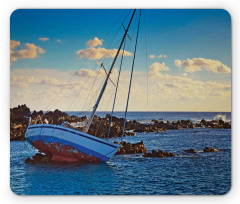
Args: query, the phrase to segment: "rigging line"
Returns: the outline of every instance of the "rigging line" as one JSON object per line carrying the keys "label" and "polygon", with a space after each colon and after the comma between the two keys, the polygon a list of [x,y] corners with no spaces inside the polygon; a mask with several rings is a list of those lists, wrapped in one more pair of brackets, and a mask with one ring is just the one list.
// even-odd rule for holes
{"label": "rigging line", "polygon": [[[82,89],[79,94],[78,94],[74,100],[74,101],[70,107],[67,108],[73,107],[72,106],[75,102],[79,102],[80,97],[81,99],[81,94],[83,90],[84,89]],[[103,77],[104,75],[105,74],[102,75],[99,77],[98,78],[96,77],[92,85],[93,86],[97,80]],[[86,82],[88,78],[85,78],[84,84]],[[97,76],[98,76],[100,69],[100,67],[97,74]],[[112,51],[113,53],[113,49],[110,53],[107,54],[110,55],[111,53]],[[89,95],[88,96],[86,100],[88,99]],[[84,105],[82,108],[84,108],[85,104]]]}
{"label": "rigging line", "polygon": [[[59,94],[60,92],[65,90],[67,86],[67,84],[68,86],[74,77],[74,74],[72,74],[71,77],[59,91],[56,91],[56,96],[54,97],[54,101],[50,101],[50,102],[46,107],[45,109],[48,111],[61,99],[61,95]],[[88,59],[84,59],[86,60],[82,63],[81,67],[82,66],[85,64],[86,64],[87,61],[91,61]],[[52,106],[50,105],[53,104]],[[48,107],[51,106],[50,108]]]}
{"label": "rigging line", "polygon": [[95,113],[97,109],[104,92],[106,88],[108,82],[108,78],[110,77],[113,67],[114,66],[118,56],[121,49],[127,33],[129,29],[129,28],[131,25],[133,19],[136,12],[136,9],[134,9],[132,16],[130,20],[127,28],[124,34],[119,47],[112,63],[108,73],[107,78],[106,78],[100,93],[94,107],[87,124],[84,131],[87,132],[88,132],[90,126],[93,119]]}
{"label": "rigging line", "polygon": [[[121,26],[122,25],[119,25],[117,30],[109,43],[108,47],[110,47],[110,50],[98,61],[104,60],[101,62],[104,62],[111,54],[114,50],[113,47],[118,44],[121,39],[112,46],[113,42],[120,30]],[[56,94],[58,94],[54,101],[57,101],[49,108],[47,109],[49,110],[61,100],[61,99],[65,94],[65,93],[61,95],[59,95],[60,91],[65,91],[65,86],[57,93],[56,91]],[[75,84],[74,83],[72,88],[74,88],[77,84],[78,86],[78,82],[82,79],[79,79]],[[131,10],[129,10],[128,15],[127,13],[126,17],[122,20],[125,21],[129,14]],[[72,81],[74,74],[73,74],[71,78],[66,84],[66,85],[71,81]],[[89,61],[91,60],[87,59],[81,64],[85,64],[88,60]],[[121,15],[120,20],[124,15],[123,13],[122,16]],[[92,69],[95,65],[96,67],[96,64],[91,68],[89,69]],[[49,105],[47,107],[53,102],[51,101]],[[110,34],[106,34],[105,36],[109,35]],[[112,30],[111,28],[110,32]]]}
{"label": "rigging line", "polygon": [[[97,80],[101,78],[103,75],[99,77],[98,77],[100,70],[100,68],[99,68],[95,78],[93,82],[91,87],[86,93],[88,92],[88,95],[85,102],[84,107],[86,103],[86,102],[88,99],[89,95],[95,84]],[[81,97],[80,97],[83,90],[83,88],[78,95],[76,99],[77,99],[77,103]],[[86,78],[84,79],[89,79],[87,78]]]}
{"label": "rigging line", "polygon": [[[58,94],[58,97],[55,97],[56,101],[57,102],[53,103],[53,104],[49,109],[48,106],[49,107],[52,102],[51,100],[50,104],[46,107],[46,109],[48,108],[48,110],[49,110],[58,103],[65,94],[61,94],[61,95]],[[121,27],[121,26],[120,24],[116,32],[115,33],[115,34],[109,44],[109,46],[110,46],[116,37],[119,32],[119,31]],[[125,20],[128,16],[131,10],[129,10],[129,11],[125,18],[124,17],[124,22]],[[109,50],[110,52],[111,53],[107,52],[106,55],[110,55],[113,50]],[[65,87],[63,87],[63,88],[59,90],[59,92],[60,94],[60,91],[64,91],[65,89]],[[102,59],[104,58],[103,62],[104,60],[105,62],[105,60],[106,58],[105,57],[105,55],[100,59]],[[90,60],[86,59],[84,63],[82,64],[84,64],[88,61]],[[78,82],[74,84],[73,87],[75,87],[78,83]],[[70,78],[69,82],[73,80],[72,79],[74,75],[73,75],[71,79]],[[121,19],[124,15],[124,12],[121,17]],[[107,33],[106,37],[108,35]],[[59,101],[58,99],[59,97]]]}
{"label": "rigging line", "polygon": [[[90,93],[91,93],[91,98],[86,100],[90,100],[89,101],[88,106],[88,108],[93,109],[91,108],[95,105],[93,104],[92,103],[93,98],[92,94],[93,96],[92,89]],[[99,94],[97,93],[100,92],[102,86],[105,80],[104,78],[102,82],[101,81],[99,87],[97,87],[99,88],[95,87],[96,91],[95,92],[95,96]],[[86,105],[86,102],[88,101],[86,101],[83,107],[82,106],[82,111]]]}
{"label": "rigging line", "polygon": [[[108,38],[106,37],[109,36],[110,32],[114,29],[113,28],[119,20],[122,19],[126,12],[123,12],[123,13],[119,19],[117,22],[116,20],[116,23],[114,23],[109,31],[104,37],[104,38]],[[114,40],[114,39],[119,32],[121,26],[120,24],[116,32],[115,33],[115,34],[112,39],[109,43],[109,47],[110,47]],[[82,64],[81,66],[82,66],[88,61],[90,60],[86,58]],[[67,83],[70,83],[68,82],[72,81],[72,79],[74,75],[75,74],[73,74]],[[130,10],[124,19],[124,21],[129,14],[130,12]],[[105,57],[102,57],[99,61],[103,59]],[[108,54],[107,52],[106,54]]]}
{"label": "rigging line", "polygon": [[[101,90],[102,85],[103,86],[105,79],[106,78],[104,78],[99,87],[98,86],[98,90],[96,87],[95,96],[95,102],[96,100],[97,95],[98,96]],[[90,103],[92,103],[93,96],[90,100],[89,107],[91,106],[92,107],[95,105]]]}
{"label": "rigging line", "polygon": [[[61,90],[62,92],[65,88],[64,86],[63,88],[59,90],[59,92],[56,92],[56,96],[57,95],[55,98],[57,102],[53,103],[55,102],[51,101],[50,102],[46,107],[45,110],[49,111],[58,101],[58,99],[60,95],[59,94]],[[126,12],[124,12],[116,23],[115,22],[109,31],[104,37],[106,38],[109,35],[113,28],[119,20],[123,18],[123,17]],[[118,34],[121,27],[121,26],[120,24],[116,32],[115,33],[115,34],[109,44],[109,46],[111,45],[117,34]],[[70,83],[72,80],[74,76],[74,73],[69,80],[68,80],[66,84]],[[88,61],[90,60],[88,59],[84,59],[86,60],[82,63],[81,67],[82,66]],[[129,11],[123,20],[124,22],[125,20],[128,16],[130,12],[130,9]],[[49,107],[51,104],[55,104],[54,105],[49,108]],[[103,56],[99,61],[103,59],[105,57]]]}
{"label": "rigging line", "polygon": [[[107,110],[109,105],[111,100],[112,100],[112,97],[114,92],[114,88],[113,86],[113,90],[112,90],[107,104],[105,108],[106,112]],[[105,92],[104,94],[106,94]],[[110,90],[109,89],[109,91],[110,91]]]}
{"label": "rigging line", "polygon": [[[108,35],[109,37],[109,35],[117,23],[121,21],[122,18],[124,23],[125,19],[126,20],[130,13],[131,9],[130,8],[127,14],[125,13],[128,11],[124,11],[120,18],[115,21],[112,25],[108,32],[107,33],[104,37],[105,38],[107,38]],[[119,27],[116,29],[119,31],[121,26],[120,24]],[[125,14],[125,18],[124,16]]]}
{"label": "rigging line", "polygon": [[[98,68],[98,72],[96,76],[92,85],[92,88],[90,89],[90,93],[92,89],[97,79],[101,78],[102,77],[97,78],[97,77],[99,73],[100,68],[99,70]],[[72,87],[72,88],[76,87],[79,83],[80,82],[82,82],[80,78]],[[81,94],[77,95],[72,103],[72,104],[69,108],[68,106],[69,109],[73,104],[75,101],[76,103],[76,100],[78,97],[81,98],[81,95],[79,95]],[[84,83],[88,80],[87,76],[84,81]],[[86,100],[88,99],[89,95],[88,96]],[[96,66],[95,64],[93,67]],[[110,53],[107,54],[110,55]],[[81,92],[80,93],[82,93],[82,89]]]}
{"label": "rigging line", "polygon": [[[55,101],[51,107],[50,106],[49,110],[59,102],[60,102],[61,98],[63,98],[64,95],[66,95],[66,92],[64,94],[65,89],[66,90],[66,86],[65,86],[58,92],[58,96],[56,98],[55,96]],[[78,83],[83,81],[81,81],[81,77],[78,81],[77,79],[77,82],[73,83],[72,89],[78,85],[80,84]],[[86,82],[88,78],[84,78],[86,79],[82,82],[85,83]],[[90,69],[94,68],[96,65],[97,64],[93,65]],[[59,94],[61,90],[63,94],[61,95],[59,95]],[[101,59],[105,57],[104,55]],[[73,77],[75,75],[72,75],[72,79]]]}
{"label": "rigging line", "polygon": [[[101,59],[103,59],[103,62],[106,58],[110,58],[109,57],[114,51],[114,49],[110,49]],[[74,88],[77,84],[78,86],[78,82],[79,83],[81,79],[80,79],[71,87]],[[114,47],[118,44],[120,40],[116,42],[113,47]],[[57,102],[59,102],[57,99],[56,103],[55,102],[51,108],[56,104],[57,104]],[[87,80],[87,78],[86,78],[84,82],[88,81]],[[95,65],[93,67],[97,65],[95,63]],[[79,93],[79,97],[80,99],[80,95]],[[99,76],[98,80],[100,78]],[[76,101],[75,99],[74,101]],[[99,70],[98,71],[99,73]],[[95,84],[95,81],[94,82]],[[89,95],[88,96],[89,98]],[[78,99],[78,96],[77,97]]]}
{"label": "rigging line", "polygon": [[[112,98],[114,91],[114,87],[111,93],[111,95],[109,99],[106,107],[105,109],[106,111]],[[103,122],[104,121],[101,121],[96,131],[95,130],[95,135],[96,137],[98,132],[100,128],[100,127]],[[102,133],[101,137],[106,134],[105,133],[107,133],[108,129],[103,135]]]}
{"label": "rigging line", "polygon": [[123,49],[123,51],[121,59],[119,71],[118,76],[116,88],[115,93],[113,105],[112,110],[110,121],[109,125],[108,134],[107,141],[109,138],[110,132],[112,120],[113,113],[115,105],[116,98],[118,89],[119,82],[120,76],[122,65],[124,53],[126,41],[126,37],[125,39]]}
{"label": "rigging line", "polygon": [[149,72],[148,67],[148,60],[147,62],[148,56],[147,41],[146,26],[146,13],[144,12],[143,11],[144,15],[144,24],[145,36],[145,40],[146,54],[146,64],[147,78],[147,104],[148,106],[149,95],[148,91],[149,93],[149,88],[148,85],[149,87],[149,82],[148,73],[149,75],[148,70]]}
{"label": "rigging line", "polygon": [[[121,41],[121,37],[117,42],[118,43],[113,44],[115,45],[110,48],[111,45],[117,36],[120,31],[121,25],[122,24],[120,24],[117,30],[111,40],[108,47],[109,47],[110,51],[109,49],[108,53],[105,54],[104,57],[103,57],[97,62],[100,62],[103,58],[102,64],[106,59],[107,57],[105,56],[110,56],[110,54],[114,51],[113,48]],[[125,18],[124,20],[125,22],[125,20],[129,14],[130,12],[130,10],[128,14]]]}
{"label": "rigging line", "polygon": [[[97,93],[100,92],[102,86],[105,80],[104,78],[101,84],[100,83],[101,87],[100,85],[98,89],[96,89],[96,94],[97,96],[98,94]],[[83,110],[85,106],[89,96],[90,92],[89,92],[89,93],[84,105],[83,104],[82,110]],[[110,50],[112,51],[108,53],[108,56],[112,55],[110,54],[115,50]],[[91,97],[89,105],[89,106],[92,104],[90,104],[92,100],[92,97]],[[115,44],[115,45],[119,43],[119,41]],[[98,79],[102,77],[103,76],[99,77]],[[91,91],[93,89],[89,90]]]}
{"label": "rigging line", "polygon": [[[73,73],[71,77],[68,81],[64,87],[57,92],[56,91],[57,96],[56,96],[54,101],[57,101],[54,103],[53,104],[50,108],[47,108],[51,105],[52,101],[48,104],[46,108],[48,112],[54,105],[58,104],[56,103],[59,102],[59,101],[61,97],[60,94],[59,96],[60,91],[64,91],[67,84],[69,84],[72,80],[74,76],[74,75]],[[113,42],[120,30],[121,26],[120,24],[112,39],[109,43],[109,48],[113,43]],[[110,48],[110,50],[98,61],[101,61],[103,59],[104,62],[104,58],[109,56],[113,51],[114,50]],[[82,67],[85,63],[86,64],[87,61],[91,61],[88,59],[84,59],[86,60],[82,63]],[[79,80],[73,85],[73,89],[76,85],[80,80]],[[118,44],[119,40],[118,42],[115,44]],[[96,66],[95,64],[92,68],[95,66]],[[122,19],[123,14],[121,17]]]}
{"label": "rigging line", "polygon": [[[96,86],[96,90],[94,96],[94,101],[95,101],[98,99],[96,98],[99,94],[102,86],[103,86],[105,78],[104,77],[98,88]],[[90,101],[90,102],[89,106],[93,107],[94,105],[95,104],[91,104],[93,99],[93,96]]]}
{"label": "rigging line", "polygon": [[135,62],[136,51],[138,39],[139,30],[141,17],[141,9],[140,12],[138,26],[136,40],[134,54],[132,66],[131,75],[130,79],[129,88],[127,102],[126,106],[125,115],[123,129],[121,140],[122,140],[123,134],[124,136],[124,131],[126,122],[126,118],[128,107],[129,99],[131,88],[132,79],[133,71],[134,66]]}
{"label": "rigging line", "polygon": [[[102,65],[100,66],[102,66],[104,70],[106,75],[108,74],[102,62]],[[114,83],[110,77],[109,78],[109,79],[114,86],[116,87],[115,83]]]}
{"label": "rigging line", "polygon": [[[70,109],[78,97],[82,91],[83,90],[82,88],[79,94],[76,94],[75,98],[74,99],[70,104],[67,109]],[[92,86],[94,86],[95,81],[96,82],[98,74],[100,69],[99,69],[97,74],[95,78]]]}
{"label": "rigging line", "polygon": [[[46,106],[45,110],[48,111],[51,109],[48,109],[49,107],[53,102],[53,101],[49,101],[51,102]],[[71,83],[69,82],[73,79],[73,75],[70,76],[72,77],[68,80],[66,84]],[[53,98],[56,99],[57,96],[59,96],[60,91],[57,92],[56,90],[56,97]],[[60,90],[61,90],[61,89],[60,88]],[[54,100],[54,101],[55,101],[55,100]]]}
{"label": "rigging line", "polygon": [[[101,89],[102,86],[104,82],[104,79],[97,90],[96,88],[95,96],[97,96]],[[91,97],[90,104],[91,104],[92,98]],[[101,78],[101,77],[104,76],[104,74],[102,76],[97,79]],[[132,41],[130,42],[131,45]],[[128,48],[130,45],[128,45]],[[125,63],[125,61],[122,62]],[[82,108],[82,111],[84,107]],[[124,48],[125,51],[125,48]],[[114,90],[114,89],[113,90]],[[112,95],[112,94],[111,94]],[[84,106],[85,106],[85,105]],[[89,106],[90,107],[90,106]],[[108,106],[107,106],[108,107]]]}
{"label": "rigging line", "polygon": [[82,111],[85,106],[88,100],[90,94],[94,86],[98,75],[100,70],[100,67],[96,76],[92,85],[88,91],[88,94],[82,109]]}

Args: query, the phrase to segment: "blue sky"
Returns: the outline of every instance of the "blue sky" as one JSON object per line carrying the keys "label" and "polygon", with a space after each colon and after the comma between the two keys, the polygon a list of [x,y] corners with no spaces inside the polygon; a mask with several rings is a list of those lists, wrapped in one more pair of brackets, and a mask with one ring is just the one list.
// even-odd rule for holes
{"label": "blue sky", "polygon": [[[147,57],[148,69],[153,63],[165,64],[169,69],[167,73],[173,76],[182,76],[185,72],[191,80],[199,80],[202,82],[211,81],[227,84],[231,83],[231,73],[229,74],[231,67],[231,17],[225,10],[217,9],[197,9],[181,10],[177,9],[153,10],[144,10],[142,14],[140,31],[136,62],[136,71],[146,71],[146,58],[145,31],[147,38]],[[103,39],[102,47],[109,49],[117,48],[119,44],[112,45],[119,41],[124,31],[121,24],[125,16],[124,25],[127,26],[132,10],[59,10],[46,9],[48,10],[15,10],[11,16],[10,25],[10,39],[14,41],[19,41],[21,44],[15,48],[15,51],[25,49],[25,43],[31,43],[43,49],[46,52],[30,58],[19,57],[11,63],[11,76],[18,70],[31,69],[53,69],[61,72],[74,71],[81,69],[88,69],[97,68],[96,60],[79,59],[77,52],[79,50],[89,48],[85,43],[94,38]],[[194,58],[209,59],[220,62],[229,71],[223,73],[211,71],[213,67],[197,70],[195,66],[193,71],[186,71],[189,65],[185,66],[183,61]],[[127,42],[126,50],[133,53],[133,47],[135,39],[137,22],[138,18],[135,18],[129,33],[130,37],[134,40]],[[119,28],[120,29],[115,39],[114,43],[110,46],[112,38]],[[165,55],[165,57],[157,58],[150,58],[149,55]],[[175,60],[181,60],[183,63],[181,67],[177,66]],[[230,110],[231,106],[228,99],[228,106],[223,110]],[[108,66],[112,59],[106,59],[106,66]],[[130,63],[133,58],[127,57],[126,62]],[[41,38],[47,38],[50,40],[44,41],[38,40]],[[131,66],[126,66],[124,72],[129,70]]]}

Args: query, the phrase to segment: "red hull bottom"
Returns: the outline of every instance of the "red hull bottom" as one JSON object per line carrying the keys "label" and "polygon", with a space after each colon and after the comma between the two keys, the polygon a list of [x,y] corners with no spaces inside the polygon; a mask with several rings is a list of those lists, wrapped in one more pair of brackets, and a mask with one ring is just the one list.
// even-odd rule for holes
{"label": "red hull bottom", "polygon": [[63,145],[62,143],[50,142],[46,142],[44,143],[40,140],[34,140],[33,142],[32,140],[32,145],[37,149],[46,154],[51,155],[52,155],[51,161],[58,162],[99,162],[99,159],[94,156],[86,154],[75,148],[70,145]]}
{"label": "red hull bottom", "polygon": [[53,155],[51,159],[51,161],[56,162],[79,162],[79,160],[74,158],[68,157],[63,156]]}

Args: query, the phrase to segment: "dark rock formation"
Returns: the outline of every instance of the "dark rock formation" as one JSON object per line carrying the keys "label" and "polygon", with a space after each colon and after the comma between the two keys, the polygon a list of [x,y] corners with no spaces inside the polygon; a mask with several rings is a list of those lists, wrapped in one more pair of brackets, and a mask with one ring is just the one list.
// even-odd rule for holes
{"label": "dark rock formation", "polygon": [[192,149],[184,150],[184,151],[188,153],[196,153],[197,151],[195,149],[191,148]]}
{"label": "dark rock formation", "polygon": [[20,118],[24,118],[26,115],[27,117],[30,116],[31,112],[30,114],[30,110],[26,105],[26,104],[22,105],[17,105],[19,106],[11,109],[10,108],[10,113],[11,119]]}
{"label": "dark rock formation", "polygon": [[177,156],[173,153],[170,153],[166,151],[167,152],[165,152],[161,150],[156,151],[158,150],[152,150],[151,154],[149,151],[149,153],[145,152],[147,153],[144,153],[143,157],[168,157]]}
{"label": "dark rock formation", "polygon": [[219,152],[220,150],[213,148],[209,147],[205,147],[204,152]]}
{"label": "dark rock formation", "polygon": [[[64,120],[70,123],[74,123],[86,121],[87,117],[86,116],[80,117],[75,116],[71,116],[57,109],[54,112],[50,111],[44,114],[42,110],[38,112],[34,110],[31,115],[30,109],[24,104],[15,108],[10,109],[10,141],[25,140],[24,135],[28,125],[28,119],[24,116],[31,116],[32,121],[31,124],[42,124],[45,119],[51,124],[61,125]],[[171,129],[175,129],[192,128],[198,127],[217,128],[231,129],[231,124],[227,122],[221,120],[217,121],[210,121],[208,122],[203,119],[200,123],[194,123],[189,120],[179,120],[176,122],[165,122],[161,119],[158,120],[152,120],[152,124],[143,124],[134,120],[132,121],[126,121],[125,130],[124,135],[133,136],[138,132],[145,132],[149,133],[152,132],[156,132],[161,133]],[[110,120],[110,114],[107,114],[105,118],[102,118],[98,116],[94,116],[93,121],[89,129],[88,133],[97,137],[104,138],[108,137],[108,131]],[[118,137],[122,135],[124,120],[123,118],[112,117],[111,129],[109,137]],[[79,127],[78,130],[83,130],[83,127]]]}
{"label": "dark rock formation", "polygon": [[30,110],[26,105],[25,103],[24,105],[23,105],[10,109],[10,140],[13,141],[21,141],[25,140],[25,139],[24,135],[28,125],[28,119],[24,117],[26,116],[30,116],[31,115]]}
{"label": "dark rock formation", "polygon": [[147,150],[145,146],[143,141],[142,141],[138,143],[133,144],[125,142],[125,141],[121,142],[114,142],[116,143],[121,145],[121,146],[118,151],[117,151],[115,155],[124,154],[144,153],[148,151]]}
{"label": "dark rock formation", "polygon": [[135,136],[136,134],[136,133],[132,131],[130,132],[125,132],[124,136],[127,136],[125,135],[130,136]]}

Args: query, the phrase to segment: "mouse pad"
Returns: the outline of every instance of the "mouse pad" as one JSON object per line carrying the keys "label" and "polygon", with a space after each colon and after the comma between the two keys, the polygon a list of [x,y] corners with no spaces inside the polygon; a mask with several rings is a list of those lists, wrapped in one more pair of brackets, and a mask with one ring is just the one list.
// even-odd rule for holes
{"label": "mouse pad", "polygon": [[224,195],[231,189],[231,28],[231,16],[226,10],[220,9],[19,9],[11,13],[10,21],[10,188],[16,195]]}

